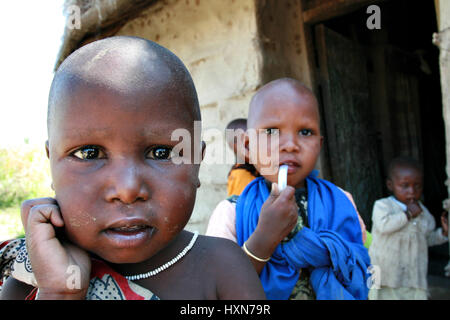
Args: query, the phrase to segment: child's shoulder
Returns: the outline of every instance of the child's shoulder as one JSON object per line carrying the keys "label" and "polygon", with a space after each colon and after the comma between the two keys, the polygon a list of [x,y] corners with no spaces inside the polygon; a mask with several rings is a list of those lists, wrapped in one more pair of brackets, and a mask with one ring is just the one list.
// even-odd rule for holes
{"label": "child's shoulder", "polygon": [[394,199],[393,201],[392,197],[386,197],[378,199],[374,202],[376,203],[383,204],[390,204],[394,203]]}
{"label": "child's shoulder", "polygon": [[203,235],[198,235],[198,241],[197,250],[209,256],[208,263],[220,262],[220,260],[225,260],[231,256],[241,254],[241,248],[234,242],[228,239],[218,237]]}
{"label": "child's shoulder", "polygon": [[199,236],[196,251],[195,258],[205,277],[213,277],[217,287],[218,299],[265,299],[263,289],[256,272],[251,263],[242,250],[236,243],[230,240],[222,238],[209,236]]}
{"label": "child's shoulder", "polygon": [[226,200],[228,202],[232,204],[236,204],[239,198],[239,196],[237,195],[233,195],[229,196]]}
{"label": "child's shoulder", "polygon": [[373,207],[374,211],[381,212],[388,211],[394,213],[399,212],[403,212],[405,208],[404,208],[402,204],[401,204],[391,196],[388,197],[382,198],[381,198],[375,201]]}

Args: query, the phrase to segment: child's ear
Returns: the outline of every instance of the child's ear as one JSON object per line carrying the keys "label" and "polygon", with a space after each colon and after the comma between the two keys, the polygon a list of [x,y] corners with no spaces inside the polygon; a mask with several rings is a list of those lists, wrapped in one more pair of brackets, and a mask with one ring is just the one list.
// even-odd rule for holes
{"label": "child's ear", "polygon": [[206,147],[206,144],[203,140],[202,143],[202,162],[204,159]]}
{"label": "child's ear", "polygon": [[324,140],[324,137],[322,136],[320,136],[320,148],[322,148]]}
{"label": "child's ear", "polygon": [[45,147],[47,158],[49,158],[49,144],[48,139],[45,143]]}
{"label": "child's ear", "polygon": [[[203,161],[205,156],[206,144],[204,141],[201,142],[202,146],[202,156],[201,160]],[[200,179],[197,173],[197,187],[198,189],[201,185]]]}
{"label": "child's ear", "polygon": [[249,141],[249,136],[246,132],[239,136],[242,140],[243,150],[242,150],[244,154],[242,155],[245,159],[246,163],[250,163],[250,158]]}
{"label": "child's ear", "polygon": [[235,148],[234,152],[236,156],[236,162],[237,164],[241,164],[248,163],[249,161],[248,153],[247,148],[245,145],[245,131],[240,130],[243,132],[239,132],[239,133],[236,137],[236,141]]}
{"label": "child's ear", "polygon": [[387,187],[389,191],[393,192],[393,183],[391,179],[387,179],[386,184]]}
{"label": "child's ear", "polygon": [[[49,158],[49,144],[48,139],[45,143],[45,147],[47,158]],[[53,181],[51,184],[51,189],[54,190]]]}

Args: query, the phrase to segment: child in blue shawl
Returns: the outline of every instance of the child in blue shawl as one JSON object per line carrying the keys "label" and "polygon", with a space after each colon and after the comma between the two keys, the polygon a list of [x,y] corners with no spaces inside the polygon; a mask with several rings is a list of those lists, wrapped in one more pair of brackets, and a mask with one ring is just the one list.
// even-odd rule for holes
{"label": "child in blue shawl", "polygon": [[[298,81],[286,78],[273,81],[259,89],[251,101],[247,121],[248,129],[243,142],[256,168],[263,175],[250,183],[239,197],[234,199],[235,205],[235,229],[230,232],[249,257],[259,275],[268,299],[314,298],[319,299],[367,299],[368,291],[368,269],[370,262],[367,249],[363,246],[361,228],[356,210],[351,201],[342,190],[330,182],[317,178],[317,173],[314,169],[324,140],[320,132],[320,121],[317,101],[313,93]],[[278,152],[279,159],[271,173],[261,160],[261,150],[254,150],[263,144],[250,142],[250,130],[255,130],[261,133],[257,139],[267,139],[267,154],[274,154]],[[287,187],[280,192],[277,185],[278,166],[288,165]],[[218,236],[211,231],[221,218],[217,214],[213,214],[206,234]],[[227,205],[221,203],[215,211],[221,211]]]}

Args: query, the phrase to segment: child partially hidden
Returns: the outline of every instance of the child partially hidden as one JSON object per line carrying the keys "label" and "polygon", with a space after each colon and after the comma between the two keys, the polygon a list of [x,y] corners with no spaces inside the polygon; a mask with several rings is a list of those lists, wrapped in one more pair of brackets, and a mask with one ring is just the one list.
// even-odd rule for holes
{"label": "child partially hidden", "polygon": [[379,288],[372,288],[369,294],[369,298],[375,300],[424,300],[428,298],[427,278],[428,258],[428,246],[443,244],[448,241],[448,222],[444,214],[441,218],[442,228],[435,229],[436,225],[434,218],[420,200],[423,188],[423,172],[421,166],[416,160],[405,157],[401,157],[393,159],[388,167],[387,187],[392,192],[391,196],[375,201],[372,214],[373,226],[372,230],[373,238],[369,251],[373,264],[379,267]]}

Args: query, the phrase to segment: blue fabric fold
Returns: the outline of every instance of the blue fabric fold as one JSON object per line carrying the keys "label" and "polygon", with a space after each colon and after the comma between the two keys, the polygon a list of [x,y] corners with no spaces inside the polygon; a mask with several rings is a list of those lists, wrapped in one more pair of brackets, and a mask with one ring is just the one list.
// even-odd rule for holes
{"label": "blue fabric fold", "polygon": [[[260,277],[267,299],[278,300],[288,299],[299,277],[299,269],[308,268],[311,272],[310,281],[317,299],[331,300],[340,299],[367,299],[368,292],[367,281],[369,275],[367,271],[370,264],[370,260],[367,250],[363,245],[361,230],[356,211],[353,205],[341,189],[330,182],[316,177],[317,172],[313,173],[305,179],[308,192],[308,221],[309,227],[303,227],[290,241],[279,244],[272,255],[271,259],[262,270]],[[269,195],[269,191],[263,177],[259,177],[251,182],[240,195],[236,205],[236,232],[238,244],[242,246],[245,241],[249,238],[256,228],[262,206]]]}

